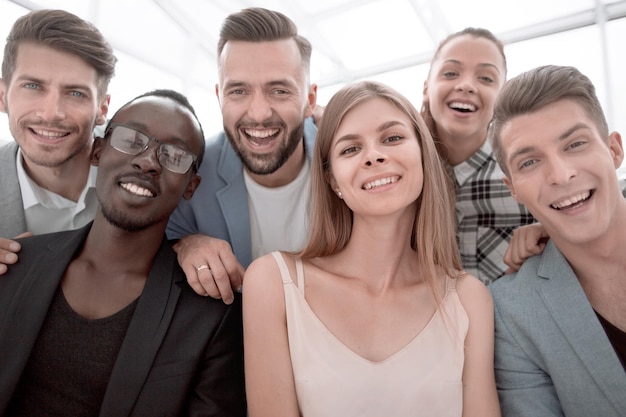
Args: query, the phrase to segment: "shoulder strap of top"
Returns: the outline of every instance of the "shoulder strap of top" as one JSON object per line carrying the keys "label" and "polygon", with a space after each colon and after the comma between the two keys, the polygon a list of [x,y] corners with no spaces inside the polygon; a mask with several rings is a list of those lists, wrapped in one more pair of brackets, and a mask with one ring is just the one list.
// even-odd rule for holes
{"label": "shoulder strap of top", "polygon": [[457,279],[449,276],[447,276],[446,279],[446,293],[449,292],[454,292],[456,291],[456,287]]}
{"label": "shoulder strap of top", "polygon": [[291,283],[293,282],[291,277],[289,273],[289,271],[282,254],[278,251],[275,251],[271,253],[275,259],[280,271],[282,280],[284,284],[287,283]]}
{"label": "shoulder strap of top", "polygon": [[299,290],[301,291],[303,295],[305,290],[304,283],[304,276],[302,259],[301,258],[297,258],[296,260],[296,264],[297,280]]}

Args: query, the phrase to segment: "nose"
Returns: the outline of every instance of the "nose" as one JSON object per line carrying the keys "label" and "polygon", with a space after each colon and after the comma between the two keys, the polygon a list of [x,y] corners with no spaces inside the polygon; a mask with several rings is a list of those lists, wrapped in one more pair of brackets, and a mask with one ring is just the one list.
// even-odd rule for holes
{"label": "nose", "polygon": [[255,92],[251,96],[248,109],[248,116],[253,120],[259,123],[271,118],[273,111],[270,100],[268,98],[265,93],[259,93]]}
{"label": "nose", "polygon": [[455,89],[459,92],[474,93],[476,92],[476,89],[472,80],[470,77],[460,77],[457,84]]}
{"label": "nose", "polygon": [[145,173],[154,173],[158,174],[162,172],[162,167],[159,161],[158,153],[159,145],[155,143],[150,143],[148,147],[144,151],[139,154],[134,156],[132,162],[133,166]]}
{"label": "nose", "polygon": [[387,159],[386,155],[382,151],[376,147],[371,147],[364,155],[365,165],[369,167],[375,164],[380,164],[384,163]]}
{"label": "nose", "polygon": [[546,177],[549,183],[555,185],[562,185],[566,184],[572,180],[577,174],[575,167],[562,157],[552,157],[547,160],[546,166],[547,168]]}
{"label": "nose", "polygon": [[40,118],[46,121],[58,121],[66,119],[65,106],[62,95],[57,92],[53,91],[48,91],[42,99],[36,115]]}

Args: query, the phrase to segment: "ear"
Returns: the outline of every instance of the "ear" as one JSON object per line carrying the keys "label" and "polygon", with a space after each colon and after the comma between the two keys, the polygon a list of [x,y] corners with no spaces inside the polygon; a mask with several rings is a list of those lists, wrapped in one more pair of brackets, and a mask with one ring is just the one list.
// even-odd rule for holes
{"label": "ear", "polygon": [[96,125],[103,125],[106,121],[106,117],[108,113],[110,101],[110,96],[108,93],[103,99],[100,104],[99,111],[99,113],[96,120]]}
{"label": "ear", "polygon": [[517,198],[514,186],[507,176],[503,176],[502,178],[504,183],[507,187],[511,193],[512,197],[519,203],[518,199]]}
{"label": "ear", "polygon": [[91,165],[95,166],[99,166],[99,160],[105,144],[105,140],[104,139],[100,137],[96,137],[94,141],[93,141],[91,153],[90,158]]}
{"label": "ear", "polygon": [[615,169],[618,169],[621,165],[623,161],[624,157],[624,153],[622,141],[621,136],[618,132],[614,132],[609,135],[608,140],[608,144],[611,155],[614,163]]}
{"label": "ear", "polygon": [[427,78],[424,82],[423,87],[423,92],[422,103],[427,103],[428,101],[428,80]]}
{"label": "ear", "polygon": [[194,173],[189,181],[185,190],[183,194],[183,199],[187,200],[191,199],[201,181],[201,177],[195,173]]}
{"label": "ear", "polygon": [[329,172],[327,172],[326,175],[326,180],[327,182],[330,186],[332,190],[336,193],[340,190],[336,181],[333,175]]}
{"label": "ear", "polygon": [[0,111],[6,113],[7,113],[6,97],[7,91],[7,86],[4,80],[0,78]]}
{"label": "ear", "polygon": [[312,84],[309,86],[309,90],[307,96],[307,106],[305,110],[305,117],[309,117],[313,115],[316,107],[317,99],[317,86],[316,84]]}
{"label": "ear", "polygon": [[221,109],[221,105],[220,92],[219,83],[216,83],[215,86],[215,94],[217,98],[218,102],[218,103],[220,106]]}

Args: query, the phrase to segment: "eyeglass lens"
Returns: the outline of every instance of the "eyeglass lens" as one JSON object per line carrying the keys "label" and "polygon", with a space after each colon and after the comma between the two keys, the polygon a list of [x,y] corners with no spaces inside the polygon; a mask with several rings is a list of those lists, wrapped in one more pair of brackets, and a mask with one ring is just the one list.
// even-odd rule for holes
{"label": "eyeglass lens", "polygon": [[[117,125],[113,127],[110,133],[110,137],[111,145],[117,150],[124,153],[132,155],[137,155],[145,151],[148,147],[150,140],[156,141],[143,133],[124,126]],[[159,162],[163,167],[175,173],[183,174],[187,172],[194,162],[194,156],[187,151],[175,145],[164,143],[157,142],[161,145],[157,153]]]}

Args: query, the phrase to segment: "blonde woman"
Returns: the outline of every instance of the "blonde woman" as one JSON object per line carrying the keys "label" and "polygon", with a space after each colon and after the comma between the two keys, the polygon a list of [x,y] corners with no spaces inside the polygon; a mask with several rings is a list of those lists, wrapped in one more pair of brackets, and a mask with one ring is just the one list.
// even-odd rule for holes
{"label": "blonde woman", "polygon": [[379,83],[363,82],[344,87],[329,102],[318,130],[312,163],[312,207],[309,240],[300,254],[273,253],[257,259],[248,269],[244,279],[244,325],[246,385],[250,416],[312,417],[349,416],[500,416],[493,372],[493,304],[487,289],[476,279],[461,271],[455,238],[455,222],[445,184],[445,174],[428,130],[416,109],[399,93]]}

